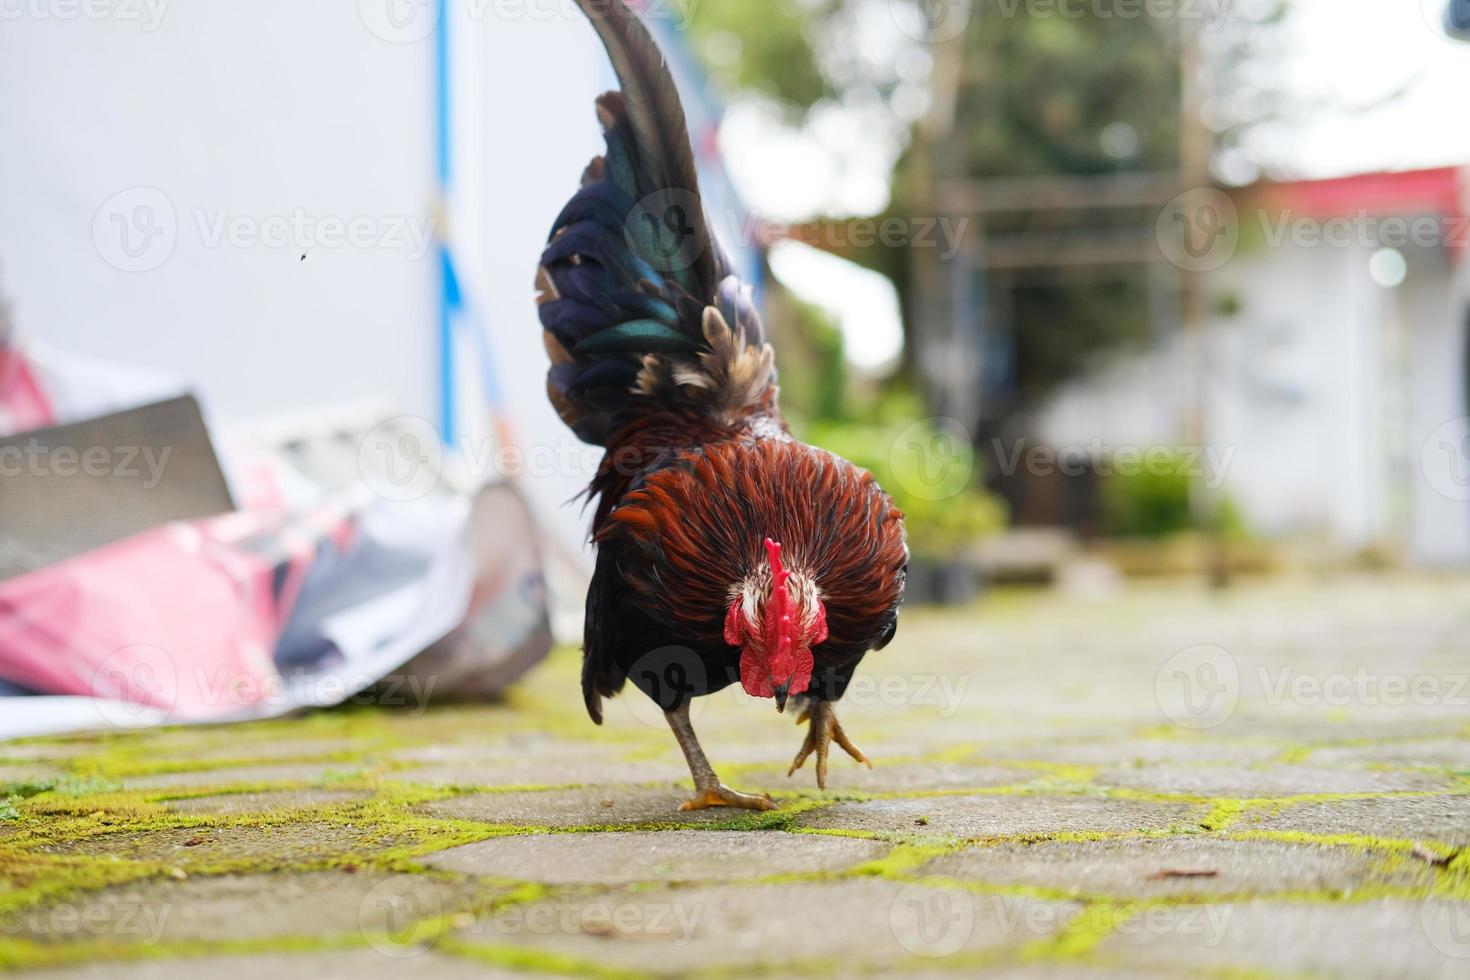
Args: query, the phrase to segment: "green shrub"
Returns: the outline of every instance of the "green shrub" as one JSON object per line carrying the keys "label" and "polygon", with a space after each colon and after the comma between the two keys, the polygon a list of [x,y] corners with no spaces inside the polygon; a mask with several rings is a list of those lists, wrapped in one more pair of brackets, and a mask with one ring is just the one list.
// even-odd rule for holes
{"label": "green shrub", "polygon": [[[1196,518],[1192,502],[1192,486],[1196,478],[1190,474],[1187,458],[1175,453],[1164,465],[1157,465],[1161,452],[1155,448],[1142,454],[1151,463],[1135,471],[1108,473],[1101,481],[1102,528],[1105,535],[1131,537],[1162,537],[1186,531],[1204,529]],[[1231,499],[1216,492],[1208,502],[1213,510],[1211,525],[1221,533],[1236,536],[1245,534],[1244,521],[1238,505]]]}

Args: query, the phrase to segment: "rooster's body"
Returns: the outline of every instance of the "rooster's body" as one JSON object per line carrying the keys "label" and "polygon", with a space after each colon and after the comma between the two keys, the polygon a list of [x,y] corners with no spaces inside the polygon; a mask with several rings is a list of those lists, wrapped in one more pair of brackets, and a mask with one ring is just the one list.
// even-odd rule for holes
{"label": "rooster's body", "polygon": [[600,723],[602,698],[617,694],[629,678],[665,710],[693,771],[698,794],[687,806],[730,805],[765,808],[770,802],[720,787],[688,725],[688,701],[738,681],[754,696],[803,699],[812,729],[792,771],[816,750],[819,783],[824,783],[828,742],[833,739],[862,761],[831,712],[865,652],[881,647],[894,635],[907,558],[901,515],[867,472],[790,436],[778,410],[773,355],[752,300],[707,229],[680,101],[657,49],[641,23],[616,0],[578,0],[608,49],[623,89],[596,100],[608,147],[584,172],[581,189],[557,217],[538,275],[541,319],[551,360],[548,395],[578,437],[606,448],[594,485],[597,563],[587,600],[582,684],[588,712]]}

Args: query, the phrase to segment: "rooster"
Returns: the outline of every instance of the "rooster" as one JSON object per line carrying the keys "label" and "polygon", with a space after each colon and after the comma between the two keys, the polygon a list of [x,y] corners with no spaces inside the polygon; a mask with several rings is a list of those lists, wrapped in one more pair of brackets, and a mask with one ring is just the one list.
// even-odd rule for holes
{"label": "rooster", "polygon": [[738,792],[722,784],[702,751],[690,721],[690,700],[738,682],[750,696],[772,699],[781,713],[790,699],[808,730],[788,777],[814,753],[817,786],[826,788],[828,750],[834,741],[858,762],[872,765],[844,731],[833,710],[866,652],[884,647],[895,635],[908,558],[901,513],[868,472],[824,450],[794,440],[779,412],[774,357],[752,297],[711,234],[701,201],[683,109],[661,54],[641,21],[618,0],[578,0],[610,55],[621,88],[595,100],[607,151],[587,165],[577,192],[556,218],[536,276],[539,315],[549,356],[548,395],[560,416],[579,438],[606,450],[588,493],[596,502],[592,533],[597,558],[586,601],[582,689],[591,720],[602,723],[602,699],[617,694],[629,679],[663,710],[691,771],[696,792],[680,809],[728,806],[765,811],[777,805],[767,796]]}

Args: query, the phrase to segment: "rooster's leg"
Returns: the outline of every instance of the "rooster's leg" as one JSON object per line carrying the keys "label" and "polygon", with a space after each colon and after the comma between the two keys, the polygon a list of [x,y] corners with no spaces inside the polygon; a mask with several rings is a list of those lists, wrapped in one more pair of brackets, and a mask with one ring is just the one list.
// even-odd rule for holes
{"label": "rooster's leg", "polygon": [[687,702],[675,710],[666,712],[666,717],[690,768],[695,787],[695,795],[680,806],[681,811],[697,810],[715,806],[728,806],[756,810],[776,809],[776,804],[768,797],[738,792],[722,785],[701,749],[689,718],[689,707]]}
{"label": "rooster's leg", "polygon": [[834,741],[855,760],[871,768],[872,764],[860,749],[848,738],[836,716],[835,710],[830,702],[818,699],[807,699],[798,716],[797,723],[808,720],[810,724],[806,738],[789,769],[788,777],[802,767],[808,757],[815,751],[816,755],[816,775],[819,788],[825,789],[828,756],[830,744]]}

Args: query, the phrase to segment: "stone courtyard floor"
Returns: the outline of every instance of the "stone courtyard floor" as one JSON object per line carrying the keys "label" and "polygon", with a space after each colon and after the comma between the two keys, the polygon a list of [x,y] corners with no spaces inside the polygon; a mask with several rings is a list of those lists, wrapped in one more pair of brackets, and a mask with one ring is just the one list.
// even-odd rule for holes
{"label": "stone courtyard floor", "polygon": [[1247,583],[1218,598],[1186,585],[1133,586],[1116,598],[1088,600],[1041,593],[996,593],[969,610],[908,610],[893,646],[873,656],[840,709],[847,731],[876,761],[871,771],[834,752],[828,790],[817,791],[810,766],[786,778],[802,732],[765,702],[731,692],[697,703],[694,724],[726,783],[772,794],[781,807],[770,813],[678,812],[689,776],[662,718],[637,694],[610,703],[602,730],[582,714],[575,652],[560,651],[497,706],[337,710],[279,723],[0,743],[0,967],[51,978],[405,977],[564,975],[854,975],[902,970],[928,976],[1470,976],[1470,582],[1394,577]]}

